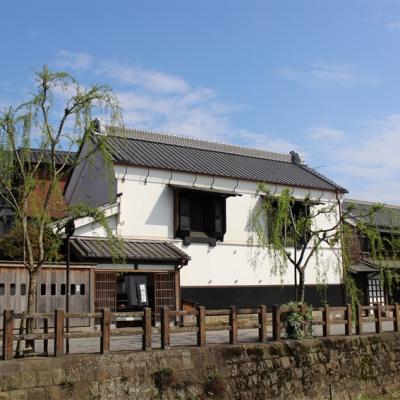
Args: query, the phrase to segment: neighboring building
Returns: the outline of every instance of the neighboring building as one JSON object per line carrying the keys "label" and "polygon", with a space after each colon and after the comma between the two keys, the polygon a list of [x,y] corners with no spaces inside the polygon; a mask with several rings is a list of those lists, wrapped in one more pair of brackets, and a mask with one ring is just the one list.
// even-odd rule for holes
{"label": "neighboring building", "polygon": [[[5,309],[12,309],[16,312],[25,311],[27,305],[29,278],[28,273],[22,262],[22,259],[12,260],[5,253],[0,244],[0,313]],[[38,297],[37,312],[47,311],[65,307],[66,277],[65,262],[44,266],[39,274],[38,283]],[[35,188],[28,200],[29,216],[33,217],[43,204],[45,194],[49,186],[50,182],[46,165],[50,161],[49,152],[36,149],[30,149],[26,168],[32,168],[40,161],[41,164],[37,171]],[[78,312],[89,311],[93,287],[91,283],[91,265],[76,264],[71,267],[71,277],[75,296],[71,296],[71,310]],[[66,162],[66,167],[59,180],[59,185],[48,207],[50,217],[55,220],[67,216],[67,205],[64,199],[63,192],[66,182],[71,171],[72,161],[75,156],[75,153],[57,151],[56,156],[56,167],[61,167]],[[0,201],[0,237],[9,233],[13,223],[13,210],[5,203]],[[16,189],[20,183],[16,175],[13,182]],[[15,253],[22,255],[23,251],[17,249]]]}
{"label": "neighboring building", "polygon": [[[83,203],[105,207],[110,227],[124,241],[125,264],[113,263],[113,255],[103,229],[87,220],[78,221],[71,247],[77,260],[95,265],[96,306],[108,306],[115,310],[125,309],[127,303],[141,305],[140,288],[146,286],[145,303],[155,307],[157,314],[162,304],[178,309],[185,300],[199,303],[211,308],[220,308],[235,304],[239,306],[253,306],[286,302],[294,298],[294,270],[289,267],[282,277],[272,274],[274,260],[268,252],[250,244],[249,239],[252,235],[249,222],[249,216],[254,207],[262,201],[262,195],[257,195],[258,183],[265,182],[275,194],[288,187],[299,200],[309,195],[319,203],[336,205],[346,190],[303,163],[297,153],[281,154],[255,149],[188,138],[128,129],[105,128],[92,136],[92,142],[84,145],[80,153],[83,157],[90,147],[106,135],[107,147],[112,163],[107,163],[100,152],[91,163],[82,163],[73,171],[65,191],[66,201],[72,205]],[[340,249],[323,248],[318,254],[319,268],[314,257],[306,272],[306,301],[316,305],[326,301],[333,306],[343,304]],[[316,223],[322,226],[330,224],[327,217],[319,216]],[[137,297],[133,301],[130,288],[135,286]]]}
{"label": "neighboring building", "polygon": [[380,270],[383,268],[388,268],[394,273],[400,273],[400,254],[393,251],[388,245],[382,254],[378,254],[382,259],[378,261],[378,256],[374,258],[371,252],[371,245],[366,235],[362,232],[357,227],[360,222],[378,229],[384,244],[389,242],[384,240],[386,236],[390,242],[390,237],[394,234],[400,235],[400,206],[390,205],[385,205],[382,210],[367,215],[375,203],[357,200],[345,199],[343,206],[343,211],[348,211],[350,206],[352,209],[347,220],[350,230],[346,242],[350,260],[350,269],[360,293],[360,304],[369,305],[377,303],[386,304],[400,300],[400,290],[396,281],[391,294],[387,287],[382,283]]}
{"label": "neighboring building", "polygon": [[[28,200],[29,213],[32,217],[38,208],[40,210],[45,194],[49,188],[50,182],[46,166],[50,159],[50,152],[31,148],[33,149],[29,149],[28,161],[26,163],[27,168],[32,168],[40,162],[40,166],[36,173],[36,180],[35,187]],[[59,181],[59,186],[56,190],[48,209],[50,216],[55,219],[61,218],[67,216],[67,206],[64,199],[63,193],[65,185],[71,171],[72,161],[77,154],[61,151],[56,151],[56,167],[61,167],[66,161],[66,167],[60,176]],[[13,221],[13,211],[10,207],[4,200],[0,198],[0,236],[8,233],[12,227]],[[15,175],[13,187],[17,188],[20,183],[18,177]]]}

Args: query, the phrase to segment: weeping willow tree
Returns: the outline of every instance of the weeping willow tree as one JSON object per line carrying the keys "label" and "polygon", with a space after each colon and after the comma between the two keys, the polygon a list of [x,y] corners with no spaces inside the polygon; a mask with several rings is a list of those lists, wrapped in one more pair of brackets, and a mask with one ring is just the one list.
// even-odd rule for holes
{"label": "weeping willow tree", "polygon": [[[358,259],[367,264],[374,267],[378,270],[381,284],[387,291],[388,296],[392,299],[393,291],[396,287],[399,288],[400,280],[400,209],[382,205],[377,205],[365,203],[349,203],[345,208],[347,215],[347,222],[349,223],[344,226],[343,233],[346,245],[343,253],[345,267],[351,264],[355,257],[354,252],[354,244],[356,245],[356,249],[359,253]],[[358,240],[354,240],[355,235]]]}
{"label": "weeping willow tree", "polygon": [[[108,161],[105,141],[99,136],[90,149],[81,157],[76,157],[74,152],[82,146],[84,142],[94,142],[86,139],[95,131],[94,115],[108,118],[114,126],[122,123],[120,108],[116,97],[109,87],[101,85],[94,85],[83,88],[67,72],[54,72],[45,67],[35,74],[36,86],[31,96],[24,103],[17,106],[11,106],[0,112],[0,198],[3,208],[7,208],[11,213],[13,227],[10,235],[2,241],[3,252],[19,258],[23,263],[29,275],[29,285],[27,307],[27,314],[34,312],[36,305],[38,274],[44,264],[53,260],[58,256],[65,225],[68,221],[83,217],[90,217],[106,229],[107,234],[112,234],[103,213],[98,209],[92,209],[84,204],[71,207],[59,205],[62,194],[60,181],[68,172],[79,164],[90,159],[96,152],[102,152]],[[69,216],[54,223],[54,210],[58,207],[64,207],[63,214]],[[45,184],[38,178],[44,170],[46,177]],[[31,331],[32,327],[28,322],[27,331]]]}
{"label": "weeping willow tree", "polygon": [[[349,269],[351,259],[344,243],[345,238],[349,238],[349,226],[346,221],[352,216],[356,206],[351,204],[343,211],[338,195],[336,201],[325,204],[318,199],[314,199],[307,195],[301,199],[295,198],[289,189],[285,189],[279,194],[272,194],[265,184],[259,184],[257,196],[262,199],[250,213],[250,235],[249,244],[256,245],[258,249],[265,249],[273,260],[272,272],[281,276],[285,274],[289,266],[293,267],[299,279],[294,300],[304,303],[305,293],[305,281],[307,268],[313,259],[317,271],[324,269],[326,261],[320,255],[322,249],[329,249],[336,257],[337,265],[342,265],[343,280],[349,300],[353,302],[357,302],[357,288]],[[373,260],[379,264],[382,269],[382,277],[387,280],[391,277],[385,265],[383,251],[387,246],[385,240],[389,240],[392,248],[399,249],[399,235],[393,232],[389,238],[382,238],[378,225],[373,223],[375,215],[383,210],[383,205],[375,204],[367,209],[358,211],[358,219],[355,224],[357,229],[369,238],[375,249],[370,253]]]}

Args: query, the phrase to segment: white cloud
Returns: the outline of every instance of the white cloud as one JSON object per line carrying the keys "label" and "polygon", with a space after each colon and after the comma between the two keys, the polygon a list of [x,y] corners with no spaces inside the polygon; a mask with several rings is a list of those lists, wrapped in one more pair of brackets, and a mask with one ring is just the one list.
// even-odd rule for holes
{"label": "white cloud", "polygon": [[93,57],[89,54],[82,52],[73,52],[62,50],[58,52],[55,62],[55,65],[60,68],[83,69],[87,68],[92,65]]}
{"label": "white cloud", "polygon": [[87,71],[87,67],[94,64],[99,66],[93,71],[97,78],[110,81],[111,86],[120,87],[116,93],[124,112],[124,121],[127,126],[146,129],[169,132],[177,134],[227,142],[275,151],[287,152],[297,147],[294,144],[269,134],[252,132],[233,127],[231,121],[232,115],[244,109],[245,105],[228,102],[222,99],[213,89],[205,87],[194,87],[181,77],[160,71],[102,60],[96,60],[89,54],[63,51],[58,54],[56,62],[58,66]]}
{"label": "white cloud", "polygon": [[304,154],[305,151],[302,146],[299,145],[284,139],[282,139],[273,135],[265,133],[258,133],[252,132],[242,129],[235,131],[235,140],[244,146],[248,146],[269,151],[276,152],[288,153],[292,150],[294,150]]}
{"label": "white cloud", "polygon": [[312,138],[308,147],[314,163],[321,163],[324,168],[324,172],[331,177],[335,177],[339,182],[350,190],[350,196],[372,201],[395,202],[400,204],[400,159],[399,155],[400,143],[400,114],[391,114],[374,121],[369,120],[364,122],[351,132],[340,131],[340,140],[321,141],[318,137]]}
{"label": "white cloud", "polygon": [[307,70],[301,70],[286,66],[279,68],[277,72],[279,76],[289,81],[293,81],[315,87],[322,87],[339,85],[342,86],[350,86],[356,84],[375,84],[379,83],[379,80],[371,75],[359,73],[354,67],[349,64],[339,63],[332,63],[321,61],[312,64]]}
{"label": "white cloud", "polygon": [[118,81],[121,83],[134,86],[135,85],[140,85],[147,89],[155,92],[174,93],[179,93],[186,92],[190,87],[188,83],[183,79],[179,77],[154,70],[128,66],[112,62],[101,62],[97,72],[99,74]]}
{"label": "white cloud", "polygon": [[345,136],[345,132],[342,130],[336,129],[324,124],[323,125],[319,125],[312,127],[307,128],[306,131],[307,136],[313,140],[332,141],[337,141],[342,140]]}
{"label": "white cloud", "polygon": [[396,18],[386,23],[386,28],[390,30],[399,30],[400,28],[400,18]]}

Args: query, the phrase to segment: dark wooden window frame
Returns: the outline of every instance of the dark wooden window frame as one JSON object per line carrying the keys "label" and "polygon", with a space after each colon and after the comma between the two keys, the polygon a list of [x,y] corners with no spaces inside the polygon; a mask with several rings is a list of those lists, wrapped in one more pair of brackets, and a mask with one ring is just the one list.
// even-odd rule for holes
{"label": "dark wooden window frame", "polygon": [[[192,189],[185,189],[173,187],[174,191],[174,230],[175,238],[179,238],[183,240],[185,245],[189,245],[192,243],[206,243],[213,247],[216,245],[217,241],[223,241],[226,230],[226,198],[236,195],[216,192]],[[204,210],[208,209],[210,211],[204,211],[204,219],[209,219],[204,224],[204,228],[200,231],[193,231],[191,224],[191,205],[193,208],[194,202],[205,201]]]}

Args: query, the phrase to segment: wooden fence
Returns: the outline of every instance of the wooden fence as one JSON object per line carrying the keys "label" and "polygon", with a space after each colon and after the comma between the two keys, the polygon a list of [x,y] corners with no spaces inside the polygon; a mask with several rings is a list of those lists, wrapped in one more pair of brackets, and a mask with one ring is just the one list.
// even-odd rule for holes
{"label": "wooden fence", "polygon": [[[20,340],[43,341],[44,355],[48,354],[49,340],[53,340],[54,348],[53,355],[57,357],[64,354],[65,342],[71,339],[84,338],[99,338],[99,350],[102,354],[110,351],[110,341],[113,336],[129,336],[138,335],[142,336],[142,351],[148,351],[152,350],[152,333],[159,332],[160,336],[161,349],[169,349],[171,345],[171,335],[176,333],[197,332],[197,346],[205,346],[207,342],[207,332],[214,331],[229,330],[229,344],[237,344],[239,340],[238,329],[258,329],[258,342],[277,341],[283,338],[284,320],[285,315],[293,309],[280,306],[274,306],[269,309],[263,304],[259,307],[251,309],[243,309],[232,306],[228,309],[218,310],[208,310],[201,306],[192,311],[172,311],[166,307],[162,308],[160,328],[152,327],[152,313],[150,307],[138,312],[111,313],[109,309],[105,308],[98,313],[66,313],[62,310],[58,309],[53,313],[14,314],[12,310],[5,310],[3,314],[3,326],[2,353],[4,361],[14,358],[14,342]],[[352,314],[352,307],[348,305],[343,307],[332,307],[326,306],[322,308],[307,309],[303,306],[299,307],[299,312],[306,313],[321,313],[323,318],[303,322],[305,331],[310,326],[322,326],[322,336],[332,336],[331,328],[335,325],[344,325],[344,335],[353,335],[353,324],[357,335],[364,334],[364,324],[373,322],[375,326],[375,334],[383,332],[382,322],[393,321],[393,331],[400,332],[399,313],[399,304],[385,306],[378,304],[371,306],[358,306],[354,318]],[[66,318],[94,318],[100,321],[100,331],[78,331],[66,332],[65,327]],[[27,334],[15,333],[16,328],[14,325],[15,319],[44,319],[43,328],[38,332]],[[111,329],[111,320],[124,317],[141,319],[141,327],[118,329]],[[228,323],[220,325],[206,323],[206,317],[228,317]],[[252,315],[257,318],[256,322],[244,325],[238,324],[238,316]],[[195,319],[195,324],[190,326],[183,326],[182,319],[189,316]],[[54,318],[54,328],[50,331],[48,321]],[[180,320],[179,324],[171,325],[172,320]],[[270,338],[268,332],[273,332]]]}

